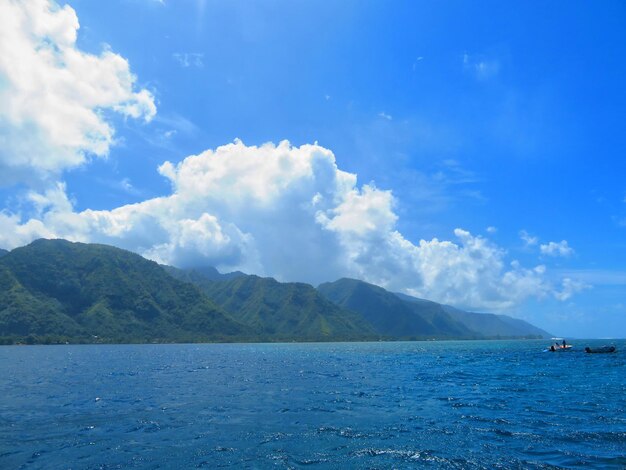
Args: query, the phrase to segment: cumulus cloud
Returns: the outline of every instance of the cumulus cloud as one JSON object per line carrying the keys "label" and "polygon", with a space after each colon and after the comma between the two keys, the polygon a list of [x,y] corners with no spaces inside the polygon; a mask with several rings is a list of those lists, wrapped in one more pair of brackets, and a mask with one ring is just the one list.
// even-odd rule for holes
{"label": "cumulus cloud", "polygon": [[567,240],[563,240],[560,242],[550,242],[546,244],[540,244],[540,250],[541,254],[556,257],[568,257],[572,255],[574,251],[568,244]]}
{"label": "cumulus cloud", "polygon": [[240,141],[187,157],[177,164],[166,162],[157,169],[171,184],[171,194],[107,211],[75,211],[62,183],[42,193],[33,192],[28,196],[35,215],[23,220],[16,214],[0,213],[0,245],[8,248],[24,244],[37,237],[60,237],[75,240],[107,243],[133,250],[157,261],[184,267],[210,263],[224,270],[235,269],[276,277],[281,280],[295,280],[316,283],[346,276],[359,278],[398,291],[464,307],[493,310],[509,308],[529,297],[559,296],[565,298],[574,285],[556,288],[547,281],[544,266],[524,268],[517,262],[507,262],[507,252],[487,239],[457,228],[454,240],[421,240],[415,244],[403,236],[396,228],[398,218],[394,210],[395,201],[392,193],[369,184],[358,186],[356,175],[340,170],[331,151],[318,145],[293,146],[285,141],[277,145],[247,146]]}
{"label": "cumulus cloud", "polygon": [[77,47],[76,41],[79,24],[75,11],[68,5],[61,7],[51,0],[0,1],[0,185],[39,181],[59,174],[62,170],[78,166],[90,155],[105,157],[114,141],[114,129],[104,116],[102,111],[109,110],[131,118],[141,118],[148,121],[155,115],[156,109],[153,95],[146,89],[135,90],[136,77],[130,72],[128,61],[105,47],[98,56],[84,52]]}

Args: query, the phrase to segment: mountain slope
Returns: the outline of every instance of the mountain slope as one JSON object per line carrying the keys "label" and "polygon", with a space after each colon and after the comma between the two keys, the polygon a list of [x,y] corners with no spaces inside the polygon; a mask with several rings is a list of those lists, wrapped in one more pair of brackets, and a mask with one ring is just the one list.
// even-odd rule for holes
{"label": "mountain slope", "polygon": [[86,332],[75,320],[63,312],[61,305],[51,299],[42,299],[34,296],[18,281],[11,271],[4,266],[0,265],[0,336],[14,336],[25,338],[31,335],[46,336],[53,335],[61,335],[71,337],[86,336]]}
{"label": "mountain slope", "polygon": [[422,305],[405,301],[394,294],[380,287],[357,280],[344,278],[334,282],[321,284],[317,290],[328,299],[340,306],[362,314],[364,318],[374,326],[375,330],[381,334],[397,338],[424,338],[428,337],[451,338],[472,338],[481,336],[476,333],[454,319],[437,304],[433,302],[426,302]]}
{"label": "mountain slope", "polygon": [[[463,324],[469,329],[478,333],[487,338],[524,338],[528,337],[545,338],[551,338],[551,334],[527,322],[504,315],[484,313],[467,312],[450,306],[437,304],[443,310],[457,321]],[[403,300],[420,305],[433,302],[417,298],[402,294],[396,294]]]}
{"label": "mountain slope", "polygon": [[227,281],[247,275],[239,271],[222,274],[215,267],[209,266],[197,267],[189,269],[182,269],[166,265],[160,265],[168,274],[184,282],[189,282],[199,287],[212,284],[215,281]]}
{"label": "mountain slope", "polygon": [[548,333],[523,321],[502,315],[471,313],[429,301],[389,292],[382,288],[357,280],[345,279],[320,285],[318,290],[305,283],[279,283],[273,279],[247,275],[238,272],[223,275],[213,268],[185,270],[161,266],[138,255],[109,246],[68,242],[63,240],[39,240],[10,252],[0,251],[0,342],[171,342],[268,340],[273,341],[316,341],[384,339],[551,337]]}
{"label": "mountain slope", "polygon": [[271,278],[263,278],[252,275],[241,275],[225,281],[211,281],[207,279],[200,279],[187,275],[183,272],[179,274],[182,278],[192,279],[204,293],[237,320],[251,327],[265,338],[273,340],[331,340],[372,339],[377,337],[372,326],[359,315],[340,308],[321,296],[312,286],[302,283],[281,283]]}
{"label": "mountain slope", "polygon": [[8,252],[7,250],[1,249],[0,250],[0,257],[1,257],[7,254]]}
{"label": "mountain slope", "polygon": [[37,240],[29,245],[12,251],[0,259],[0,336],[46,335],[83,341],[94,340],[117,342],[182,341],[203,341],[225,339],[251,335],[249,329],[228,317],[193,285],[174,279],[155,263],[127,251],[104,245],[73,243],[62,240]]}

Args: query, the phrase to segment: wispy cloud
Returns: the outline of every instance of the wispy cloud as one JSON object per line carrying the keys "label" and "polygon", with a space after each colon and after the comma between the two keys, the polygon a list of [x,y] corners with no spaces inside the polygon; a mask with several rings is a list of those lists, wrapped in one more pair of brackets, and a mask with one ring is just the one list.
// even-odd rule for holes
{"label": "wispy cloud", "polygon": [[177,132],[176,130],[169,130],[164,132],[163,133],[163,137],[167,139],[171,139]]}
{"label": "wispy cloud", "polygon": [[171,128],[176,131],[186,135],[193,135],[199,131],[198,127],[191,121],[183,116],[176,114],[171,114],[167,115],[157,115],[154,120],[156,123],[167,126]]}
{"label": "wispy cloud", "polygon": [[520,230],[519,235],[526,247],[534,246],[537,245],[538,241],[538,237],[534,236],[531,236],[526,230]]}
{"label": "wispy cloud", "polygon": [[450,185],[457,185],[481,183],[482,179],[474,172],[463,167],[459,161],[452,159],[447,159],[442,162],[443,169],[434,174],[434,178],[439,181],[444,181]]}
{"label": "wispy cloud", "polygon": [[626,217],[613,217],[613,219],[617,224],[618,226],[622,227],[626,227]]}
{"label": "wispy cloud", "polygon": [[108,188],[117,192],[121,192],[133,196],[142,196],[145,194],[140,190],[134,186],[129,178],[124,178],[120,180],[109,179],[101,178],[97,178],[97,181],[104,186],[108,187]]}
{"label": "wispy cloud", "polygon": [[391,121],[393,118],[392,116],[384,112],[381,112],[377,115],[380,117],[387,120]]}
{"label": "wispy cloud", "polygon": [[205,54],[193,52],[195,53],[175,53],[171,55],[181,66],[185,68],[194,67],[200,68],[204,66],[203,59]]}
{"label": "wispy cloud", "polygon": [[564,301],[568,300],[575,294],[581,291],[592,288],[592,286],[578,279],[574,279],[567,277],[561,280],[561,291],[555,291],[553,295],[556,299],[560,301]]}
{"label": "wispy cloud", "polygon": [[498,60],[488,58],[478,55],[471,55],[464,52],[462,60],[463,66],[465,70],[474,76],[474,78],[480,81],[484,81],[497,76],[500,70],[500,64]]}
{"label": "wispy cloud", "polygon": [[576,269],[558,270],[559,269],[553,271],[553,275],[568,278],[578,279],[583,282],[598,286],[602,285],[609,286],[626,286],[626,271],[620,270],[596,269]]}

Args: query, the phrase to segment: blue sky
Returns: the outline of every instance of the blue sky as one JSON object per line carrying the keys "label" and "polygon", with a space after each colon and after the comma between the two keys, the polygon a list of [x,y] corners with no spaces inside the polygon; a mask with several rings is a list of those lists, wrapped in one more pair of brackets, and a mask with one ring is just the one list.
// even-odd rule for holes
{"label": "blue sky", "polygon": [[[89,61],[73,66],[71,60],[34,59],[28,76],[39,74],[45,84],[52,69],[74,73],[36,88],[21,87],[7,60],[0,68],[0,103],[9,103],[0,115],[0,136],[9,142],[0,158],[3,237],[0,246],[11,248],[43,235],[111,243],[172,264],[212,263],[222,269],[241,269],[286,280],[317,282],[347,275],[466,308],[518,315],[560,336],[626,337],[626,170],[624,161],[626,128],[626,5],[621,1],[590,2],[351,2],[301,1],[235,2],[144,0],[46,2],[28,0],[25,7],[42,12],[41,24],[54,25],[43,35],[39,23],[24,21],[12,35],[0,36],[5,50],[37,50],[37,41],[90,58],[102,67],[91,79]],[[66,101],[94,114],[91,129],[56,113]],[[51,107],[18,112],[12,97],[40,97],[43,92]],[[57,140],[63,121],[81,137],[69,149]],[[36,130],[27,154],[21,144],[27,123]],[[80,26],[75,43],[58,31],[73,31],[70,6]],[[249,190],[253,176],[258,175],[259,192]],[[96,103],[89,89],[109,97]],[[4,14],[19,15],[19,5]],[[115,133],[102,132],[102,121]]]}

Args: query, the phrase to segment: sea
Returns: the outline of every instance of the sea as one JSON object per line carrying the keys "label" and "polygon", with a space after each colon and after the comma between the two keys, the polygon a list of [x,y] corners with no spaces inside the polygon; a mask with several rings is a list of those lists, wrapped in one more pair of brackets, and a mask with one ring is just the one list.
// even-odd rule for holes
{"label": "sea", "polygon": [[[0,469],[64,469],[271,468],[390,469],[394,468],[491,469],[626,468],[626,341],[575,340],[572,352],[543,352],[551,341],[444,341],[418,342],[246,344],[6,346],[0,347]],[[619,352],[612,354],[585,354],[583,346],[597,346],[614,343]]]}

